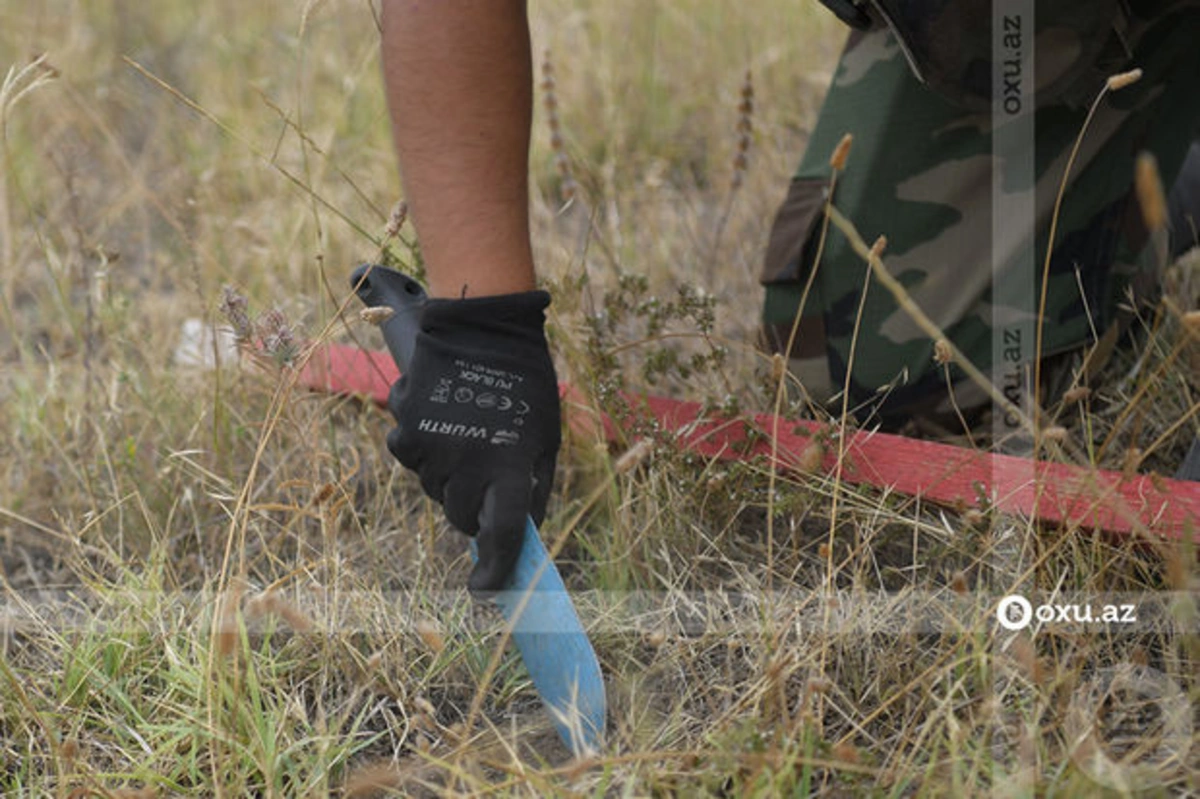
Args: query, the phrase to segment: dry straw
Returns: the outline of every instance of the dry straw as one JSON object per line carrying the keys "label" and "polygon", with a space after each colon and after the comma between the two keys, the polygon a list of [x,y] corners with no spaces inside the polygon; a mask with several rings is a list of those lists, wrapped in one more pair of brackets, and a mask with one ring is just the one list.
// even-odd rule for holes
{"label": "dry straw", "polygon": [[[787,340],[783,347],[781,358],[773,361],[773,375],[776,387],[774,409],[775,419],[779,419],[782,412],[786,384],[784,372],[776,369],[791,356],[799,331],[801,319],[823,255],[833,208],[832,203],[835,193],[839,174],[845,169],[853,139],[852,133],[846,132],[832,153],[830,158],[831,174],[825,197],[825,214],[822,220],[817,247],[793,319]],[[777,470],[772,469],[769,476],[768,492],[771,502],[767,516],[767,555],[768,569],[773,568],[774,558],[774,512],[773,507]],[[816,450],[810,446],[803,454],[802,461],[814,471],[820,466],[816,458]],[[779,436],[777,428],[771,430],[771,463],[778,463]],[[821,557],[827,560],[827,553]]]}
{"label": "dry straw", "polygon": [[1064,198],[1074,163],[1077,157],[1085,134],[1103,99],[1108,92],[1120,90],[1138,81],[1142,75],[1140,68],[1110,76],[1093,101],[1070,151],[1058,188],[1052,212],[1041,278],[1041,286],[1036,321],[1034,361],[1033,426],[1035,433],[1035,451],[1038,447],[1037,436],[1040,408],[1036,398],[1040,397],[1042,384],[1041,375],[1044,330],[1051,263],[1054,250],[1058,223]]}

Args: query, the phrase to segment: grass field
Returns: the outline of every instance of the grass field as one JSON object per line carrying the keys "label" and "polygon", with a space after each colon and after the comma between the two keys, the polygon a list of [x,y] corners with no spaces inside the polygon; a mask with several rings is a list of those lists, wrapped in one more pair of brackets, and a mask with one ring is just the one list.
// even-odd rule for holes
{"label": "grass field", "polygon": [[[655,435],[637,463],[617,465],[621,449],[569,434],[543,535],[567,540],[559,563],[591,630],[609,686],[607,749],[592,761],[571,762],[512,651],[488,669],[501,635],[497,615],[466,597],[467,548],[385,451],[386,415],[358,401],[297,390],[293,366],[308,340],[380,342],[348,296],[351,266],[380,256],[417,266],[411,227],[387,231],[399,190],[379,74],[377,25],[369,2],[44,0],[0,8],[0,346],[0,794],[37,796],[606,795],[754,796],[1183,795],[1198,794],[1196,553],[923,505],[817,474],[772,476],[762,464],[707,464]],[[562,148],[553,147],[542,87],[535,124],[533,222],[539,269],[555,296],[551,329],[562,377],[592,390],[598,408],[615,384],[763,411],[773,408],[772,365],[752,347],[761,295],[755,278],[771,220],[812,125],[844,32],[815,2],[536,0],[531,5],[539,83],[551,64]],[[1171,462],[1198,431],[1184,372],[1198,362],[1167,313],[1147,326],[1144,355],[1068,429],[1070,436],[1111,439],[1103,465],[1137,469],[1139,453]],[[1044,627],[1035,635],[1000,636],[993,621],[997,598],[1013,592],[1138,605],[1137,626]],[[226,327],[227,286],[247,302],[249,316],[276,344],[274,357],[224,358],[214,370],[178,362],[185,321]],[[742,169],[737,124],[747,71],[752,75],[753,131]],[[1178,285],[1195,286],[1196,259],[1175,266]],[[1006,571],[1016,551],[1029,570]]]}

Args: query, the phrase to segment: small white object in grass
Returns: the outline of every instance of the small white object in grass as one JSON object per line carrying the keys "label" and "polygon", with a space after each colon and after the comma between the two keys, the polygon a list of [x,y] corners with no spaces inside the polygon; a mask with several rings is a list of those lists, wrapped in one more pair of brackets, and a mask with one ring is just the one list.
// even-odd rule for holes
{"label": "small white object in grass", "polygon": [[620,474],[630,471],[639,465],[651,455],[653,450],[652,441],[644,438],[639,440],[617,459],[614,465],[614,473]]}
{"label": "small white object in grass", "polygon": [[1061,426],[1050,426],[1042,429],[1042,436],[1044,440],[1059,443],[1065,441],[1068,437],[1068,432],[1066,428]]}
{"label": "small white object in grass", "polygon": [[222,327],[217,327],[195,318],[189,318],[184,321],[181,327],[179,343],[174,353],[174,362],[176,366],[210,369],[215,367],[219,359],[219,363],[231,363],[237,360],[237,346],[232,330]]}
{"label": "small white object in grass", "polygon": [[387,306],[375,306],[361,309],[359,313],[360,317],[363,321],[373,325],[381,325],[395,314],[395,309]]}

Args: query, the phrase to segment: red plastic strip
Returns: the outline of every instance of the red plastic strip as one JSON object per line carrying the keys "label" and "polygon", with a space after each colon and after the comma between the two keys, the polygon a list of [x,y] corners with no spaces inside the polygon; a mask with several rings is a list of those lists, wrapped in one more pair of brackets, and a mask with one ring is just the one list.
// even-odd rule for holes
{"label": "red plastic strip", "polygon": [[[980,507],[980,496],[1001,511],[1053,523],[1121,534],[1148,533],[1166,540],[1183,541],[1187,536],[1200,545],[1200,483],[1143,475],[1127,477],[1115,472],[1040,461],[1035,463],[1031,481],[1029,460],[883,433],[854,432],[846,442],[841,479],[960,509]],[[773,454],[783,468],[798,468],[816,436],[829,433],[826,425],[806,420],[788,420],[768,414],[719,419],[705,413],[700,403],[651,396],[629,396],[632,407],[677,434],[681,445],[703,456],[727,460],[741,460]],[[345,345],[328,345],[316,350],[298,380],[302,386],[325,392],[363,396],[382,406],[399,372],[388,354]],[[826,446],[820,468],[831,474],[838,466],[836,445]],[[614,440],[620,433],[610,420],[601,420],[607,437]],[[569,417],[574,390],[563,386]]]}

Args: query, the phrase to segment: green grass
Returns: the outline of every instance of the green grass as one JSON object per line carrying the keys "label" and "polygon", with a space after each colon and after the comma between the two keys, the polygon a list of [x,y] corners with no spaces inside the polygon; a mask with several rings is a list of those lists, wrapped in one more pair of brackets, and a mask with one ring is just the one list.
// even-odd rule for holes
{"label": "green grass", "polygon": [[[417,251],[384,233],[399,192],[379,76],[375,22],[368,3],[155,3],[152,11],[120,1],[47,2],[0,10],[0,71],[14,69],[0,100],[0,648],[0,793],[29,796],[462,794],[545,795],[1099,795],[1104,791],[1074,759],[1070,710],[1110,664],[1146,663],[1175,680],[1196,707],[1195,556],[993,518],[972,519],[814,474],[771,477],[763,464],[714,464],[675,449],[667,436],[639,429],[613,450],[576,432],[567,438],[544,536],[568,536],[560,564],[594,636],[611,695],[609,745],[594,762],[570,763],[513,652],[482,685],[501,633],[496,613],[466,597],[466,547],[384,450],[385,414],[352,400],[304,393],[277,361],[224,362],[214,371],[176,365],[174,354],[186,318],[220,324],[224,285],[246,295],[252,316],[277,307],[296,336],[380,344],[347,297],[349,267],[382,251],[412,267]],[[644,388],[749,410],[773,409],[771,365],[751,346],[761,297],[755,278],[771,219],[812,124],[843,33],[815,4],[755,3],[550,0],[532,5],[536,60],[552,59],[566,157],[580,192],[565,208],[543,107],[535,118],[533,219],[539,269],[555,296],[551,330],[563,377],[588,390],[591,404],[613,411],[612,387]],[[1147,448],[1196,403],[1182,375],[1196,363],[1177,316],[1146,321],[1145,363],[1120,363],[1110,389],[1069,412],[1073,436],[1090,432],[1096,462],[1120,468],[1132,446]],[[1002,646],[990,620],[996,598],[1014,587],[1075,590],[1097,603],[1125,594],[1174,597],[1177,606],[1133,635],[1052,630]],[[1165,724],[1154,708],[1128,720],[1129,696],[1112,706],[1098,737],[1115,758],[1129,749],[1128,725],[1150,748],[1129,753],[1130,763],[1155,763]],[[737,108],[746,69],[752,70],[755,106],[749,169],[733,191]],[[1183,764],[1163,763],[1149,795],[1195,792],[1200,742],[1191,730]],[[1196,430],[1194,422],[1171,433],[1146,465],[1168,465]],[[1035,566],[1027,576],[1003,573],[1004,528]],[[618,470],[614,458],[643,435],[653,443],[641,462]],[[1195,261],[1177,264],[1180,285],[1194,284]]]}

